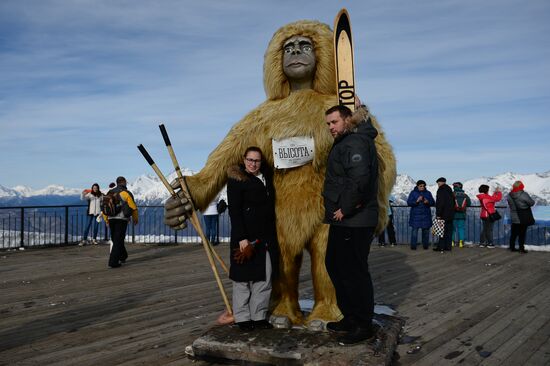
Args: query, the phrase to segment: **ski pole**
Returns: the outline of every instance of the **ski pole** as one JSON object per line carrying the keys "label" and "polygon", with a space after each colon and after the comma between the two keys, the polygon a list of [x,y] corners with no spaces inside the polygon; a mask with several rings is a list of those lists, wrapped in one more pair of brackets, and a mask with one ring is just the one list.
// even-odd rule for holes
{"label": "ski pole", "polygon": [[[206,241],[202,241],[205,250],[212,270],[215,276],[216,281],[226,307],[226,311],[231,315],[232,313],[231,306],[228,299],[226,294],[215,264],[212,254],[206,245]],[[178,198],[177,194],[169,183],[164,176],[142,144],[137,147],[146,160],[153,169],[159,178],[173,197]],[[204,235],[201,228],[196,215],[195,211],[193,211],[193,216],[191,217],[191,221],[196,230],[198,231],[201,236],[201,240]]]}
{"label": "ski pole", "polygon": [[167,131],[163,123],[159,127],[173,164],[177,174],[180,185],[183,191],[190,200],[190,203],[192,207],[192,216],[197,224],[195,228],[202,240],[206,242],[209,249],[214,255],[227,274],[228,270],[223,260],[214,249],[209,241],[204,234],[200,221],[196,212],[193,201],[186,183],[182,173],[174,151],[171,144]]}

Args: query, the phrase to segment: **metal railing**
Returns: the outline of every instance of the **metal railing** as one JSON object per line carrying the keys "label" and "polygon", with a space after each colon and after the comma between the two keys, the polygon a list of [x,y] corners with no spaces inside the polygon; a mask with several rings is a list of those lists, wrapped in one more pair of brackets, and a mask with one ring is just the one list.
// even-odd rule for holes
{"label": "metal railing", "polygon": [[[68,245],[78,243],[82,238],[88,219],[86,212],[87,205],[61,205],[59,206],[34,206],[0,207],[0,249],[60,245]],[[128,225],[126,241],[133,243],[200,243],[200,238],[191,224],[185,230],[174,231],[163,223],[163,205],[140,205],[139,210],[139,225]],[[394,210],[394,224],[398,243],[409,244],[412,230],[408,223],[410,207],[395,205]],[[479,217],[480,206],[468,207],[465,224],[466,242],[479,243],[481,224]],[[507,245],[510,234],[510,225],[507,219],[508,208],[502,206],[497,208],[504,218],[495,223],[493,234],[494,243],[498,245]],[[550,245],[550,233],[547,227],[534,225],[527,230],[526,244],[535,245]],[[219,241],[224,242],[229,241],[230,233],[230,221],[227,212],[219,216]],[[98,240],[108,240],[110,236],[109,229],[102,221],[99,225]],[[431,242],[438,241],[430,233]],[[91,228],[88,237],[92,237]],[[435,211],[432,207],[432,217]]]}
{"label": "metal railing", "polygon": [[[397,243],[410,244],[412,229],[409,225],[409,219],[410,207],[403,205],[393,205],[394,219],[394,225],[396,233]],[[482,222],[480,218],[481,206],[471,206],[466,209],[465,230],[465,242],[470,243],[479,243],[482,226]],[[509,210],[507,206],[495,206],[504,219],[502,219],[494,223],[493,230],[493,243],[496,245],[508,245],[510,237],[511,225],[509,219]],[[550,244],[550,232],[546,226],[533,225],[528,228],[526,239],[526,244],[531,245],[546,245]],[[430,242],[433,243],[439,240],[432,235],[430,229]],[[432,219],[435,215],[435,208],[431,207]],[[458,243],[455,232],[452,239]],[[420,232],[417,239],[420,240]]]}
{"label": "metal railing", "polygon": [[[46,246],[65,245],[75,244],[82,240],[89,218],[86,205],[61,205],[57,206],[32,206],[0,207],[0,249]],[[186,229],[178,231],[173,230],[163,223],[163,206],[159,205],[138,205],[139,219],[138,225],[129,224],[125,241],[135,243],[200,243],[200,237],[190,224]],[[227,212],[219,216],[219,241],[228,241],[230,228]],[[98,229],[97,239],[106,241],[110,239],[110,233],[105,221],[100,221]],[[93,236],[92,227],[87,235],[90,240]]]}

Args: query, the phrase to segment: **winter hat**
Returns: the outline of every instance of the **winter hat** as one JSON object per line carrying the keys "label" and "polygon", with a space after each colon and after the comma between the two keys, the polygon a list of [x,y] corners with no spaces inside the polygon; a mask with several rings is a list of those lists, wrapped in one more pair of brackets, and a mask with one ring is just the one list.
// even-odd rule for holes
{"label": "winter hat", "polygon": [[460,182],[455,182],[451,185],[453,185],[453,187],[457,187],[461,189],[463,188],[463,184]]}
{"label": "winter hat", "polygon": [[446,183],[446,178],[442,177],[441,177],[437,179],[436,182],[437,183],[441,182]]}
{"label": "winter hat", "polygon": [[525,190],[524,189],[524,184],[520,181],[519,180],[515,182],[514,183],[512,186],[512,191],[510,192],[516,192]]}

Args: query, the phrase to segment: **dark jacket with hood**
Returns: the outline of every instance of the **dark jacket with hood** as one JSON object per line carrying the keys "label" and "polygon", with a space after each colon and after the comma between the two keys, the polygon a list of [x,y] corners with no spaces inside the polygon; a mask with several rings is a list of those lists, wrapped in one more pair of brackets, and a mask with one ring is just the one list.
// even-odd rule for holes
{"label": "dark jacket with hood", "polygon": [[453,220],[455,212],[454,209],[454,197],[453,192],[450,186],[446,184],[439,187],[436,196],[436,216],[446,221],[450,221]]}
{"label": "dark jacket with hood", "polygon": [[[414,230],[419,228],[426,229],[432,227],[432,216],[430,207],[435,205],[435,201],[430,191],[426,189],[424,191],[420,191],[416,185],[415,188],[410,193],[407,200],[407,204],[411,207],[409,219],[409,224]],[[422,197],[429,202],[426,204],[423,200],[419,202],[417,201],[421,195]]]}
{"label": "dark jacket with hood", "polygon": [[[278,268],[278,248],[276,234],[274,201],[275,203],[274,190],[271,175],[262,170],[266,185],[257,177],[246,172],[243,166],[233,166],[228,169],[227,195],[228,199],[228,209],[231,222],[231,238],[230,247],[231,255],[230,278],[236,282],[259,281],[265,281],[265,266],[266,250],[269,250],[274,276]],[[237,264],[233,258],[234,251],[239,249],[239,242],[244,239],[248,239],[251,243],[259,239],[259,243],[255,244],[255,253],[251,260],[242,264]]]}
{"label": "dark jacket with hood", "polygon": [[[378,220],[378,204],[377,200],[378,184],[378,161],[374,139],[378,134],[366,112],[365,118],[358,123],[356,127],[349,132],[337,137],[334,142],[328,158],[323,192],[325,211],[325,217],[324,222],[333,225],[351,227],[376,227]],[[343,211],[344,217],[341,222],[333,220],[333,213],[339,209]]]}

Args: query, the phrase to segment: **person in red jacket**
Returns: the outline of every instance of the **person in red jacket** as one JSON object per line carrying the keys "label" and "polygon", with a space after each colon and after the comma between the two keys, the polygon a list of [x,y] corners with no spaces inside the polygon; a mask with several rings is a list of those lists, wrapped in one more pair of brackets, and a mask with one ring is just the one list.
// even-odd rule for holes
{"label": "person in red jacket", "polygon": [[489,195],[489,186],[484,184],[479,187],[479,193],[476,197],[479,199],[481,208],[480,215],[482,222],[482,228],[480,240],[480,247],[495,248],[494,244],[492,243],[493,237],[493,222],[488,219],[488,216],[496,211],[495,207],[495,203],[502,199],[502,193],[498,187],[495,189],[495,193],[493,195]]}

